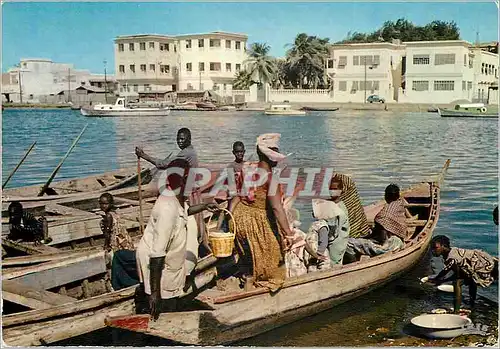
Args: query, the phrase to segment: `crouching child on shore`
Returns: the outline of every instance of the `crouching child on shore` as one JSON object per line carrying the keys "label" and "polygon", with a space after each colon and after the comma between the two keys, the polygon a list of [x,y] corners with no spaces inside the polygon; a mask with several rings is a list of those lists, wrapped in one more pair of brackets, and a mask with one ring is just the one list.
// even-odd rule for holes
{"label": "crouching child on shore", "polygon": [[[438,285],[450,280],[454,280],[454,312],[459,313],[462,301],[462,285],[465,284],[469,287],[469,304],[472,309],[474,307],[477,294],[477,286],[486,287],[490,286],[493,282],[498,280],[498,259],[481,250],[472,250],[459,248],[450,246],[450,239],[444,235],[434,236],[431,242],[431,250],[434,256],[438,257],[441,256],[444,260],[444,269],[435,277],[429,279],[429,282]],[[450,271],[453,273],[451,277],[445,278]]]}

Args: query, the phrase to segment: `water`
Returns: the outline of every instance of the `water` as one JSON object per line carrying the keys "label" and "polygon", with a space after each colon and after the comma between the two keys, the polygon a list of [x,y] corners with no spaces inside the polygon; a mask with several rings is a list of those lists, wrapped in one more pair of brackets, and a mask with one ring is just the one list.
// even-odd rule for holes
{"label": "water", "polygon": [[[209,112],[205,113],[173,112],[169,117],[133,118],[85,118],[76,111],[64,110],[37,111],[31,110],[5,110],[2,116],[2,169],[5,178],[33,141],[38,141],[35,149],[10,182],[9,186],[19,186],[44,182],[85,124],[90,123],[86,132],[60,171],[56,179],[73,178],[135,165],[134,146],[141,145],[147,152],[160,157],[176,151],[175,138],[177,128],[186,127],[192,130],[193,142],[202,163],[223,163],[232,161],[231,146],[234,141],[240,140],[245,143],[248,156],[253,152],[256,136],[265,132],[280,132],[282,136],[281,148],[286,152],[294,152],[289,164],[304,166],[332,166],[338,171],[352,175],[365,204],[380,198],[386,186],[392,182],[404,187],[422,180],[433,178],[448,158],[452,159],[441,195],[441,214],[434,234],[447,234],[455,246],[481,249],[498,256],[498,232],[492,221],[491,213],[498,200],[498,121],[489,119],[441,118],[431,113],[398,113],[379,111],[343,111],[327,113],[313,113],[306,117],[269,117],[257,112]],[[367,302],[368,297],[348,303],[343,312],[335,309],[316,316],[313,324],[327,324],[330,319],[335,319],[336,327],[354,326],[347,310],[360,307],[365,310],[356,316],[375,314],[386,322],[408,320],[384,302]],[[403,279],[375,292],[375,299],[388,299],[412,314],[420,314],[422,304],[439,306],[452,300],[441,297],[423,303],[415,302],[397,285],[416,287],[415,280],[429,272],[427,266],[409,279]],[[289,345],[288,337],[293,338],[295,345],[317,345],[313,338],[335,332],[305,325],[310,319],[293,324],[294,336],[286,330],[278,330],[246,342],[255,345]],[[310,202],[298,202],[304,230],[311,221]],[[498,300],[497,285],[478,291],[490,299]],[[332,335],[327,345],[345,345],[343,341]]]}

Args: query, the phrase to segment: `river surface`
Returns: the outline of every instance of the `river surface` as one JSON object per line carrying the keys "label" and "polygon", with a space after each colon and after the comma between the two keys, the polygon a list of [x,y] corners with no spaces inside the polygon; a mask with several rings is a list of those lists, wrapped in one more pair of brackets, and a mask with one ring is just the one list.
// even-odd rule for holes
{"label": "river surface", "polygon": [[[269,117],[259,112],[173,112],[169,117],[133,118],[84,118],[78,111],[62,110],[7,110],[2,113],[2,165],[3,179],[12,170],[32,142],[37,141],[36,147],[9,183],[9,187],[43,183],[84,126],[90,124],[77,146],[65,162],[56,179],[74,178],[135,165],[134,146],[139,145],[147,152],[161,158],[176,150],[175,135],[180,127],[190,127],[200,162],[221,164],[232,161],[231,146],[234,141],[241,140],[246,144],[247,156],[254,152],[256,136],[266,132],[282,133],[281,148],[285,153],[294,153],[289,159],[289,164],[304,167],[330,167],[353,176],[365,204],[381,198],[386,186],[392,182],[404,187],[435,176],[449,157],[452,161],[441,194],[441,213],[434,235],[446,234],[455,246],[481,249],[498,256],[498,234],[491,213],[498,200],[498,121],[491,119],[440,118],[436,113],[414,113],[375,111],[340,111],[328,113],[312,113],[305,117]],[[247,345],[278,345],[327,346],[381,344],[388,336],[371,335],[374,329],[388,327],[394,339],[411,317],[436,307],[451,306],[451,298],[421,287],[416,279],[430,273],[428,259],[422,265],[403,278],[362,298],[286,327],[243,342]],[[111,344],[111,334],[107,330],[70,341],[73,345],[90,343]],[[297,202],[305,231],[311,221],[310,202]],[[480,289],[478,293],[498,302],[498,289],[495,285],[487,289]]]}

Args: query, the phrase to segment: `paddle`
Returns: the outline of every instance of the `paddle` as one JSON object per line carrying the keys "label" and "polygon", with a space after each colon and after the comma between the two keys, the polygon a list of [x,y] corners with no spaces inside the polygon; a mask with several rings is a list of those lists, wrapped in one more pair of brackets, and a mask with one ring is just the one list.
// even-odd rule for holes
{"label": "paddle", "polygon": [[52,173],[51,175],[44,185],[40,191],[38,195],[39,197],[44,195],[50,184],[62,166],[64,162],[76,145],[88,126],[88,124],[87,123],[78,136],[74,141],[66,153]]}
{"label": "paddle", "polygon": [[16,166],[13,170],[9,175],[5,182],[3,183],[2,188],[3,190],[7,184],[27,157],[36,144],[38,142],[34,141],[23,157]]}
{"label": "paddle", "polygon": [[141,236],[143,233],[143,218],[142,199],[142,194],[141,183],[142,181],[141,176],[141,172],[140,157],[137,157],[137,164],[138,182],[138,186],[139,206],[140,210],[139,214],[139,218],[140,230]]}

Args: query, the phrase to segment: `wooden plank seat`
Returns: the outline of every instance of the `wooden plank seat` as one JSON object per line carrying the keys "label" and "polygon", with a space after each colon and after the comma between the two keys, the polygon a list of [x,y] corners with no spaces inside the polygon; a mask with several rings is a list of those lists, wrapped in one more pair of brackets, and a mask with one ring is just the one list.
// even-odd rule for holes
{"label": "wooden plank seat", "polygon": [[33,309],[47,309],[57,305],[75,302],[77,299],[56,293],[47,291],[42,289],[37,289],[24,285],[23,284],[13,280],[2,280],[2,295],[3,299]]}

